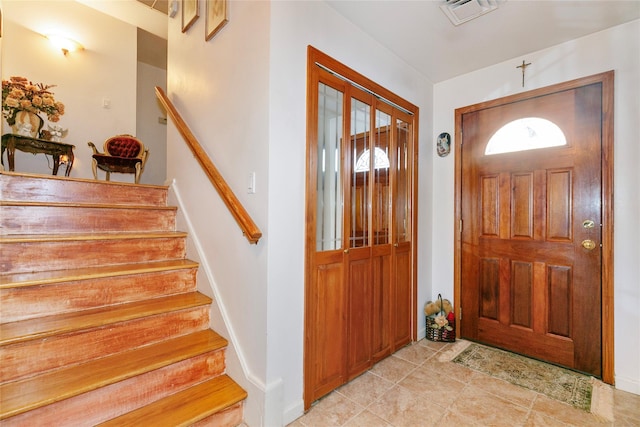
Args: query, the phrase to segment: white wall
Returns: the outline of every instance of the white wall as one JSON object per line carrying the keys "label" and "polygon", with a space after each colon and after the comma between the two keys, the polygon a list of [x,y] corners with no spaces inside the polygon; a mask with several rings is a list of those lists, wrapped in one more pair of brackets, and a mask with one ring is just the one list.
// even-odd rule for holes
{"label": "white wall", "polygon": [[[259,425],[264,413],[267,335],[267,251],[270,234],[267,228],[269,115],[268,106],[269,2],[234,2],[229,2],[229,23],[209,41],[205,41],[205,2],[200,2],[200,16],[186,33],[181,32],[180,14],[169,20],[167,72],[167,94],[222,175],[263,233],[258,245],[250,245],[204,174],[170,119],[167,129],[167,177],[173,181],[172,188],[193,241],[187,256],[201,261],[198,278],[199,289],[213,296],[216,306],[212,311],[212,328],[230,340],[231,347],[227,354],[227,372],[248,391],[249,396],[245,406],[245,416],[251,425]],[[247,194],[247,177],[250,172],[256,172],[256,194]],[[207,283],[209,290],[202,288]]]}
{"label": "white wall", "polygon": [[[640,239],[640,224],[637,219],[640,208],[640,174],[638,166],[640,162],[640,145],[638,139],[638,122],[640,114],[640,22],[635,21],[578,39],[544,50],[532,53],[434,85],[434,105],[432,142],[438,133],[447,131],[454,136],[454,109],[461,107],[606,71],[615,70],[614,191],[615,361],[615,380],[617,388],[640,394],[640,279],[640,250],[637,243]],[[433,294],[453,295],[454,193],[454,154],[441,158],[432,153],[433,191],[433,218],[432,240],[439,244],[439,251],[433,253]],[[521,70],[514,68],[524,60],[533,64],[526,69],[526,87],[521,87]]]}
{"label": "white wall", "polygon": [[[63,142],[75,145],[75,161],[70,177],[92,178],[91,165],[91,151],[87,144],[88,140],[94,142],[100,150],[105,139],[117,133],[136,133],[136,28],[75,2],[67,1],[3,1],[3,25],[2,77],[23,76],[36,83],[55,84],[53,90],[56,100],[65,104],[65,113],[57,124],[70,130]],[[37,155],[16,151],[16,172],[50,174],[51,159],[41,154]],[[82,51],[65,55],[53,48],[42,34],[57,29],[66,32],[86,48]],[[111,108],[106,109],[101,105],[104,98],[110,99]],[[10,129],[4,120],[2,133],[9,133]],[[64,175],[63,166],[57,175]]]}
{"label": "white wall", "polygon": [[[209,282],[219,307],[213,311],[213,328],[229,335],[239,360],[228,359],[230,375],[250,391],[244,414],[249,425],[283,425],[293,420],[303,413],[304,236],[306,137],[306,65],[307,45],[311,44],[420,107],[421,111],[420,179],[428,182],[431,145],[425,143],[431,132],[431,83],[360,31],[322,2],[299,2],[231,1],[229,5],[229,23],[209,42],[204,42],[204,19],[200,18],[186,34],[181,33],[179,19],[171,20],[169,29],[168,94],[214,162],[265,235],[256,246],[250,246],[190,155],[172,123],[168,127],[168,177],[175,180],[172,187],[185,215],[185,223],[197,232],[195,247],[206,271],[203,279]],[[420,189],[421,204],[420,257],[419,297],[416,303],[419,313],[430,289],[426,279],[430,257],[423,256],[429,249],[430,185],[422,185]],[[247,174],[256,171],[256,194],[246,194]],[[226,319],[227,325],[215,324]]]}
{"label": "white wall", "polygon": [[167,75],[166,70],[138,61],[137,65],[136,130],[135,135],[142,141],[149,150],[149,156],[143,173],[140,179],[141,184],[164,184],[166,180],[167,151],[166,146],[166,124],[158,122],[160,118],[166,118],[166,112],[159,103],[155,91],[155,85],[166,91],[166,83]]}

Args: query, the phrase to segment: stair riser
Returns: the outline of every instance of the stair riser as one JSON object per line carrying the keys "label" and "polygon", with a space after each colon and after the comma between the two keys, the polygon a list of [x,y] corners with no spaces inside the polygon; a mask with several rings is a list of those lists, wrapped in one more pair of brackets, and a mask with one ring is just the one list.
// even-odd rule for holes
{"label": "stair riser", "polygon": [[72,233],[102,232],[175,231],[175,210],[171,209],[100,208],[75,206],[71,207],[51,206],[1,206],[0,211],[0,235],[19,234]]}
{"label": "stair riser", "polygon": [[102,203],[132,205],[167,206],[167,187],[143,186],[137,186],[119,183],[108,183],[96,181],[59,179],[50,177],[13,176],[9,174],[0,174],[0,193],[5,201],[55,202]]}
{"label": "stair riser", "polygon": [[140,301],[151,298],[189,292],[196,290],[196,268],[157,272],[141,274],[99,278],[46,285],[38,285],[15,288],[0,289],[0,301],[12,309],[2,312],[2,324],[32,318],[76,311],[129,302]]}
{"label": "stair riser", "polygon": [[217,351],[196,357],[113,384],[6,419],[2,421],[3,427],[14,426],[50,426],[54,425],[63,426],[85,426],[94,425],[145,405],[174,393],[185,389],[206,379],[222,374],[225,370],[224,351]]}
{"label": "stair riser", "polygon": [[0,246],[0,270],[7,274],[28,272],[92,267],[110,265],[118,265],[141,262],[157,261],[181,259],[185,258],[185,248],[186,242],[184,237],[98,240],[28,242],[4,243]]}
{"label": "stair riser", "polygon": [[234,405],[218,413],[208,417],[198,422],[191,424],[190,427],[234,427],[239,425],[243,420],[243,402]]}
{"label": "stair riser", "polygon": [[190,309],[113,324],[77,333],[58,335],[0,347],[0,358],[3,362],[0,366],[0,382],[11,381],[35,375],[67,365],[75,364],[172,338],[207,329],[209,325],[209,306]]}

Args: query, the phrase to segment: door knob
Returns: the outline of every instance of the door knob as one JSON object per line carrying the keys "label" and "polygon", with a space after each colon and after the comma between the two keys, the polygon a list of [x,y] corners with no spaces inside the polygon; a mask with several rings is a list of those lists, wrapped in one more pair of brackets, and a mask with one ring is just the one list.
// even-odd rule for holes
{"label": "door knob", "polygon": [[583,240],[582,243],[581,243],[584,248],[588,250],[593,250],[596,246],[595,242],[593,240],[587,239],[588,240]]}

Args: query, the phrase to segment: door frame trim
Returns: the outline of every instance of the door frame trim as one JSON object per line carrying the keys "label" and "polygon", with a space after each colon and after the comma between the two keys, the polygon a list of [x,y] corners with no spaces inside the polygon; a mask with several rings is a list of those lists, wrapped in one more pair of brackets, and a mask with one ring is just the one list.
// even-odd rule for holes
{"label": "door frame trim", "polygon": [[[613,207],[614,119],[614,71],[609,71],[533,90],[467,106],[455,110],[455,135],[454,142],[455,164],[454,247],[454,307],[460,307],[461,299],[461,256],[462,252],[461,241],[462,232],[461,228],[462,174],[461,144],[462,138],[462,115],[471,112],[576,88],[596,83],[602,83],[602,150],[601,155],[602,191],[601,197],[602,207],[602,274],[601,278],[602,306],[602,381],[614,386],[614,265],[613,260],[614,244],[613,222],[614,216]],[[461,310],[458,310],[460,318],[456,326],[458,336],[460,333],[460,324],[463,320]]]}

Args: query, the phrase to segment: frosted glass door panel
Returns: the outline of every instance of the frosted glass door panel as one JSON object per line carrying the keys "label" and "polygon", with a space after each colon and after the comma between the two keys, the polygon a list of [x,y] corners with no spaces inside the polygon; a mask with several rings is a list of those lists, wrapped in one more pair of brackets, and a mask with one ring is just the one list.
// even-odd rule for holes
{"label": "frosted glass door panel", "polygon": [[342,239],[343,229],[343,202],[341,152],[341,147],[343,123],[343,93],[324,84],[319,82],[318,93],[318,137],[317,198],[317,216],[316,245],[317,251],[324,251],[340,249],[343,245]]}

